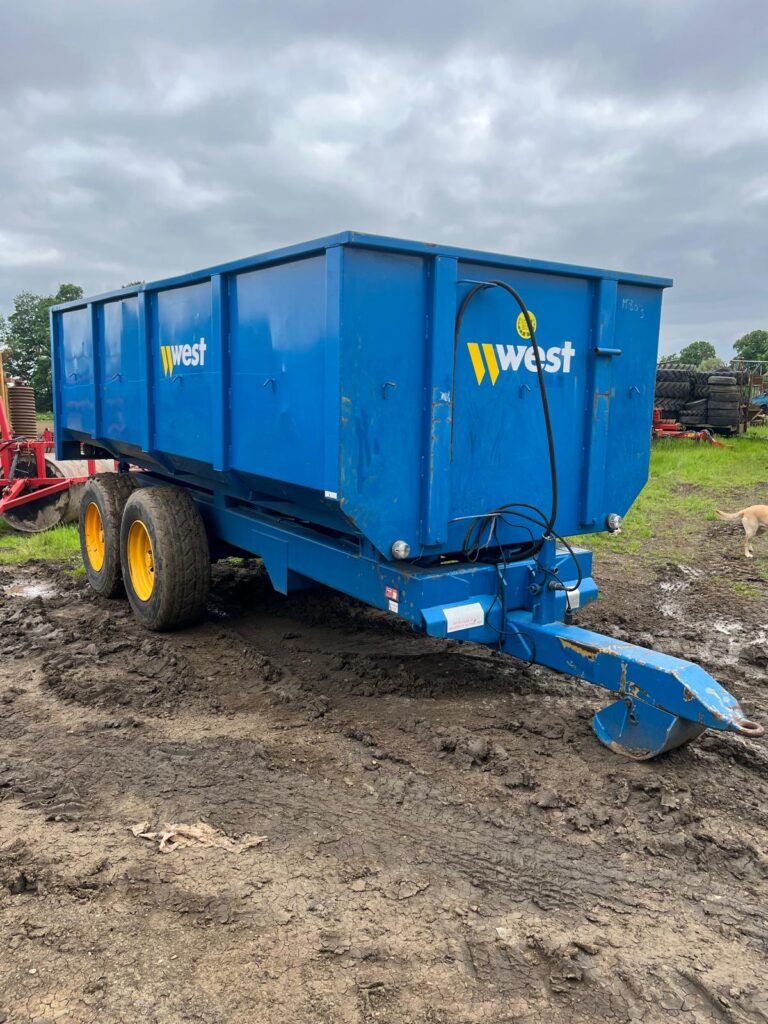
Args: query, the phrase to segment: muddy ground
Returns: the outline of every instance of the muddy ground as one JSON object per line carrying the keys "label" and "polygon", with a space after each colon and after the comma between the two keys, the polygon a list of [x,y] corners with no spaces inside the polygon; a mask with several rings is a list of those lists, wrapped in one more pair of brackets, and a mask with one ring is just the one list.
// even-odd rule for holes
{"label": "muddy ground", "polygon": [[[206,624],[174,635],[148,635],[134,623],[124,603],[98,600],[64,567],[38,564],[0,572],[0,1021],[165,1022],[435,1022],[685,1021],[760,1022],[768,1021],[768,746],[713,732],[652,764],[626,762],[597,744],[589,716],[605,702],[601,691],[466,645],[419,638],[393,618],[326,591],[277,597],[256,567],[218,566]],[[768,722],[768,595],[755,565],[743,561],[736,527],[711,523],[705,545],[693,547],[687,564],[650,569],[631,557],[603,556],[596,563],[604,599],[581,614],[579,623],[700,662],[739,696],[748,714]],[[167,852],[138,833],[203,823],[224,834]],[[734,580],[764,595],[756,598],[733,592]]]}

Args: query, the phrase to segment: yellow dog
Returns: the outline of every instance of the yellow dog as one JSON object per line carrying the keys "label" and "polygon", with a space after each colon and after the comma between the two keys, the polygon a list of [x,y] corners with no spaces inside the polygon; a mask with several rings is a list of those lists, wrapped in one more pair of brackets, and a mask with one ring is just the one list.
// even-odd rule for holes
{"label": "yellow dog", "polygon": [[750,558],[754,557],[752,549],[752,542],[759,530],[768,528],[768,505],[753,505],[736,512],[730,513],[716,510],[716,514],[723,520],[741,521],[745,534],[745,557]]}

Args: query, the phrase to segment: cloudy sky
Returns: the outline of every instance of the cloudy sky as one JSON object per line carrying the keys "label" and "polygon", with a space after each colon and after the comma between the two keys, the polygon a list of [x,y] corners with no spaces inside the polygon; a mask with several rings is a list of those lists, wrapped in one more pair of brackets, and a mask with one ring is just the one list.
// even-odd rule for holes
{"label": "cloudy sky", "polygon": [[724,356],[740,333],[768,325],[768,9],[764,0],[488,0],[480,5],[463,0],[282,0],[134,0],[129,4],[91,0],[0,0],[0,312],[7,313],[18,290],[52,292],[60,281],[74,281],[93,293],[136,279],[157,278],[347,228],[675,277],[666,299],[661,350],[669,352],[694,339],[711,339]]}

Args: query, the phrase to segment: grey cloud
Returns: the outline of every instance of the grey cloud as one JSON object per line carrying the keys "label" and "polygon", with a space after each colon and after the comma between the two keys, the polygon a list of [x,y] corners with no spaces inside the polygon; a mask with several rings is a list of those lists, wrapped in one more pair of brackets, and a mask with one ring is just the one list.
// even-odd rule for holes
{"label": "grey cloud", "polygon": [[764,69],[768,27],[761,0],[610,2],[486,3],[481,9],[454,1],[384,5],[316,2],[216,4],[203,0],[124,5],[41,0],[0,8],[0,185],[0,312],[21,287],[50,291],[61,280],[76,280],[92,293],[137,278],[151,279],[348,227],[671,276],[677,281],[665,304],[663,348],[670,350],[698,337],[715,340],[723,354],[743,330],[768,324],[764,295],[768,209],[768,86]]}

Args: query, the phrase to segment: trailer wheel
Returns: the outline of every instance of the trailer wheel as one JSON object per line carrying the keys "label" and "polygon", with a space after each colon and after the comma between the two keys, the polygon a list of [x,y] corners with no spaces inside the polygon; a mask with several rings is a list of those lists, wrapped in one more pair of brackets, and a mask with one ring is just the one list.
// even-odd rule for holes
{"label": "trailer wheel", "polygon": [[101,596],[109,598],[120,596],[124,593],[122,582],[120,554],[120,526],[124,507],[135,486],[135,478],[128,474],[104,473],[91,478],[84,486],[80,504],[79,529],[81,552],[87,579],[92,589]]}
{"label": "trailer wheel", "polygon": [[184,489],[172,486],[150,486],[136,491],[127,502],[122,520],[120,539],[120,548],[126,592],[133,611],[140,623],[148,629],[162,631],[194,623],[202,617],[210,584],[210,562],[207,536],[201,516],[193,500]]}

